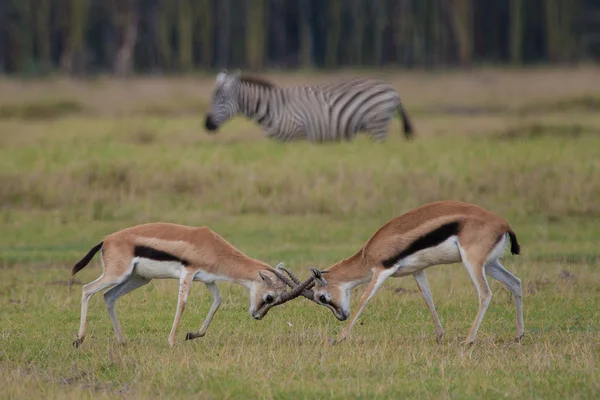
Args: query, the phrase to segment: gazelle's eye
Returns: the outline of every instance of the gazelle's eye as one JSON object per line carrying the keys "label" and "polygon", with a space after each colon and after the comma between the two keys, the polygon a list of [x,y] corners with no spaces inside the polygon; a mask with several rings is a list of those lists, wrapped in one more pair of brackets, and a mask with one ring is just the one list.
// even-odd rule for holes
{"label": "gazelle's eye", "polygon": [[265,299],[265,302],[270,304],[270,302],[271,304],[274,300],[273,296],[269,295],[267,295]]}
{"label": "gazelle's eye", "polygon": [[323,294],[321,294],[319,298],[320,302],[325,303],[327,303],[327,297]]}

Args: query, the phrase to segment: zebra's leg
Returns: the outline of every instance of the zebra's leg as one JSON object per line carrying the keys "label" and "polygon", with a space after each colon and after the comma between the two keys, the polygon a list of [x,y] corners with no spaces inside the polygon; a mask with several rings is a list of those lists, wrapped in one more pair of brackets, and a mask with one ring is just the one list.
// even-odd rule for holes
{"label": "zebra's leg", "polygon": [[364,131],[367,131],[373,137],[374,137],[376,142],[381,143],[386,139],[387,135],[388,127],[391,121],[391,117],[388,116],[380,118],[371,120],[364,124]]}

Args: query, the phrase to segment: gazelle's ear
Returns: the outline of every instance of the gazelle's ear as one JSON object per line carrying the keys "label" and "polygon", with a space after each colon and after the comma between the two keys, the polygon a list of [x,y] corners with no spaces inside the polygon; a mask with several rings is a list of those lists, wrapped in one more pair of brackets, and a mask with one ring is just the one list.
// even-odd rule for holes
{"label": "gazelle's ear", "polygon": [[321,286],[326,286],[328,283],[326,279],[324,279],[322,275],[323,271],[318,270],[317,268],[311,267],[310,266],[310,270],[315,280],[319,282]]}
{"label": "gazelle's ear", "polygon": [[276,267],[275,269],[279,269],[278,270],[282,268],[283,266],[284,268],[284,262],[280,262]]}
{"label": "gazelle's ear", "polygon": [[262,280],[269,286],[273,286],[273,283],[272,279],[267,276],[260,271],[259,270],[259,274]]}

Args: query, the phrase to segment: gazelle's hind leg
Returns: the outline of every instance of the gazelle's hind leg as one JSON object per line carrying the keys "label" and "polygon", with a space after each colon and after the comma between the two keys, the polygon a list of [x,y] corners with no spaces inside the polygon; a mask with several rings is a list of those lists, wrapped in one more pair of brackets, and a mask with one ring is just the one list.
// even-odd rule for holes
{"label": "gazelle's hind leg", "polygon": [[213,302],[209,311],[206,318],[199,331],[195,332],[189,332],[186,336],[186,340],[191,340],[205,335],[208,328],[215,314],[219,308],[221,303],[221,296],[218,288],[216,283],[212,282],[205,282],[206,287],[209,289],[213,297]]}
{"label": "gazelle's hind leg", "polygon": [[474,342],[479,328],[492,298],[492,294],[487,281],[484,271],[485,261],[488,255],[488,251],[484,251],[484,246],[473,246],[466,250],[462,248],[459,243],[459,249],[462,261],[466,268],[477,291],[479,299],[479,307],[477,315],[464,343],[469,344]]}
{"label": "gazelle's hind leg", "polygon": [[522,287],[521,280],[516,276],[502,266],[498,260],[491,260],[486,265],[486,271],[488,275],[504,284],[507,289],[512,293],[515,302],[516,312],[516,329],[517,335],[516,340],[520,341],[524,334],[523,310],[522,299]]}
{"label": "gazelle's hind leg", "polygon": [[118,322],[115,310],[115,303],[117,299],[126,294],[149,283],[150,280],[134,274],[131,274],[126,280],[113,287],[104,293],[104,297],[109,315],[111,319],[118,342],[122,343],[124,340],[119,323]]}
{"label": "gazelle's hind leg", "polygon": [[435,325],[436,335],[436,342],[441,343],[444,335],[444,331],[440,321],[434,304],[427,277],[424,270],[421,270],[413,275],[416,281],[423,298],[430,312]]}
{"label": "gazelle's hind leg", "polygon": [[116,285],[124,281],[131,273],[132,269],[130,257],[124,254],[108,254],[109,250],[105,247],[102,254],[102,261],[104,272],[99,278],[83,287],[82,292],[80,328],[76,340],[72,343],[75,348],[79,347],[85,339],[86,331],[86,322],[89,302],[92,296],[99,291]]}
{"label": "gazelle's hind leg", "polygon": [[88,284],[83,286],[82,290],[81,309],[80,325],[76,340],[72,343],[75,348],[80,346],[85,339],[86,331],[86,323],[89,301],[92,296],[99,291],[117,284],[117,281],[108,277],[107,278],[104,274],[94,281]]}

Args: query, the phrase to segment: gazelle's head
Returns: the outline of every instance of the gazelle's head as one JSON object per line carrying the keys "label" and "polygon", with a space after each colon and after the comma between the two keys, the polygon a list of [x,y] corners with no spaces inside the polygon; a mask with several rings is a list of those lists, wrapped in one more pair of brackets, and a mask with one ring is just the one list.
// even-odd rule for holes
{"label": "gazelle's head", "polygon": [[255,281],[250,290],[250,309],[249,311],[253,318],[257,319],[261,319],[266,315],[266,311],[262,316],[259,312],[265,305],[274,303],[286,291],[287,287],[286,283],[270,270],[265,269],[258,272],[260,279]]}
{"label": "gazelle's head", "polygon": [[322,276],[329,271],[321,271],[315,268],[310,268],[311,272],[314,278],[315,286],[313,290],[314,294],[312,300],[318,304],[326,307],[330,309],[338,320],[343,321],[347,319],[350,315],[350,296],[352,287],[349,284],[332,280],[327,280]]}
{"label": "gazelle's head", "polygon": [[[301,295],[308,298],[312,299],[313,294],[310,288],[315,284],[313,275],[303,282],[301,282],[292,274],[283,267],[283,263],[280,263],[274,270],[264,271],[260,271],[259,275],[262,281],[254,286],[251,290],[251,303],[250,312],[253,317],[259,320],[263,318],[272,307],[279,305],[296,298]],[[290,279],[281,272],[287,273],[291,279]],[[292,289],[286,290],[287,285]]]}
{"label": "gazelle's head", "polygon": [[216,85],[212,93],[211,106],[206,115],[205,127],[210,132],[216,132],[220,126],[240,112],[238,97],[240,87],[239,83],[240,73],[241,72],[237,71],[231,74],[224,70],[217,75],[216,81]]}

